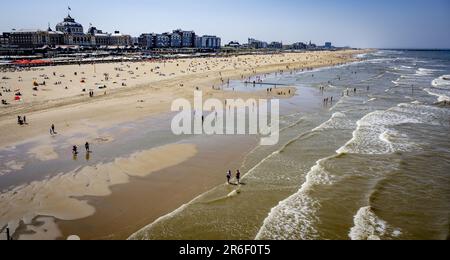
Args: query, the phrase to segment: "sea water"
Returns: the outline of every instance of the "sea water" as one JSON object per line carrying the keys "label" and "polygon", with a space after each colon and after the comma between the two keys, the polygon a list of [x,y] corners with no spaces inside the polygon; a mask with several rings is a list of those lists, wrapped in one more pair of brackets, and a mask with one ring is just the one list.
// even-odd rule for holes
{"label": "sea water", "polygon": [[[294,86],[298,89],[295,98],[282,101],[280,144],[270,147],[256,147],[244,160],[241,171],[245,174],[242,185],[221,185],[198,197],[184,206],[152,223],[133,235],[130,239],[306,239],[351,239],[358,240],[375,239],[449,239],[450,214],[450,51],[400,51],[381,50],[363,56],[361,61],[337,67],[314,70],[279,73],[262,77],[264,82]],[[261,90],[269,86],[230,82],[231,89],[238,90],[251,88]],[[334,103],[323,104],[323,98],[334,96]]]}

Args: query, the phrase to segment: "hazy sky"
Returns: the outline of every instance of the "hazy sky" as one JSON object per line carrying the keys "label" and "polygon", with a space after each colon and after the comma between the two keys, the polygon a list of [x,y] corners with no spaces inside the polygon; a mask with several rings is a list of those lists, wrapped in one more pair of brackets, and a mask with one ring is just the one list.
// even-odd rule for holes
{"label": "hazy sky", "polygon": [[90,23],[105,31],[111,32],[116,30],[136,36],[143,32],[164,32],[179,28],[195,31],[200,34],[214,34],[222,37],[223,42],[234,40],[246,43],[248,36],[267,41],[281,41],[288,43],[311,40],[321,45],[326,41],[331,41],[337,46],[392,48],[450,48],[450,0],[130,0],[126,1],[120,0],[28,0],[10,1],[1,1],[0,31],[9,31],[13,28],[20,29],[46,29],[49,22],[53,27],[67,15],[67,5],[72,8],[71,15],[87,29]]}

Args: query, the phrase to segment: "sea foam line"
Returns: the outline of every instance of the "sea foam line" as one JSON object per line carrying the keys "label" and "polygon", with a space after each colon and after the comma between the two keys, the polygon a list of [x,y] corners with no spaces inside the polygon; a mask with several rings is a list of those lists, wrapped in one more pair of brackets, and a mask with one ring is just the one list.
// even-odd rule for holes
{"label": "sea foam line", "polygon": [[351,229],[349,233],[349,238],[352,240],[380,240],[386,237],[393,238],[397,238],[402,235],[401,229],[391,227],[387,222],[381,219],[373,212],[371,207],[367,206],[359,209],[357,213],[354,217],[354,225]]}
{"label": "sea foam line", "polygon": [[[254,240],[275,239],[292,239],[294,235],[303,240],[314,239],[318,239],[319,237],[318,231],[315,229],[313,223],[318,221],[316,214],[320,207],[320,203],[307,194],[315,185],[332,185],[331,177],[321,164],[329,159],[335,158],[338,155],[333,155],[333,156],[321,159],[317,161],[315,166],[313,166],[306,176],[306,180],[301,187],[299,191],[286,199],[280,202],[276,207],[272,208],[268,216],[264,221],[262,226],[256,236]],[[277,220],[277,222],[273,224],[272,220]],[[286,227],[281,226],[280,223],[283,223]],[[281,218],[285,218],[280,222]],[[293,206],[290,204],[296,204]]]}

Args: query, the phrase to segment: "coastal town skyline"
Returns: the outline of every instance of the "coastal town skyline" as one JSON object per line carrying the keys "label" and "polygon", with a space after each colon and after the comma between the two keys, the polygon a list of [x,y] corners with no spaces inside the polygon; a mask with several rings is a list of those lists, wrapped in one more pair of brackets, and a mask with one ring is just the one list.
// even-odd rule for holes
{"label": "coastal town skyline", "polygon": [[[172,1],[168,3],[157,1],[138,2],[128,6],[116,1],[108,2],[107,6],[101,0],[91,3],[83,0],[68,4],[49,1],[34,2],[25,0],[25,5],[16,5],[8,2],[5,7],[10,11],[0,18],[0,32],[25,29],[45,29],[49,26],[54,27],[68,11],[83,25],[87,28],[90,24],[110,33],[118,31],[137,37],[144,33],[169,32],[177,28],[196,31],[202,34],[213,34],[222,38],[222,46],[230,41],[247,42],[247,38],[256,38],[270,42],[275,41],[290,44],[301,41],[306,42],[310,41],[320,44],[331,41],[337,46],[349,46],[361,48],[450,48],[450,36],[440,33],[450,26],[450,22],[444,14],[450,7],[449,1],[432,0],[427,2],[419,1],[408,1],[408,5],[402,5],[403,0],[390,4],[390,9],[380,9],[383,4],[348,1],[341,2],[337,10],[334,3],[324,0],[314,4],[302,2],[284,1],[284,5],[274,5],[267,1],[244,1],[234,11],[222,1],[218,1],[214,8],[203,5],[200,1]],[[350,23],[344,18],[347,12],[354,15]],[[368,19],[376,13],[385,19]],[[23,13],[18,20],[13,14],[18,12]],[[271,7],[272,16],[268,13],[267,6]],[[283,20],[277,18],[278,14],[283,14]],[[121,23],[114,22],[118,16]],[[167,13],[172,14],[172,18],[167,18]],[[231,26],[239,22],[240,26]],[[425,30],[431,26],[434,30]],[[344,7],[351,6],[349,11]],[[187,19],[193,15],[195,19]]]}

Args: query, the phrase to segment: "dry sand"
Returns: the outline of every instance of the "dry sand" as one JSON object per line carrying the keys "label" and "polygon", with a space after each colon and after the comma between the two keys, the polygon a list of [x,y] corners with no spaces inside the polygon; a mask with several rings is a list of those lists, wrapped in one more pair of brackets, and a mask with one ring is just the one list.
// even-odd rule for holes
{"label": "dry sand", "polygon": [[[197,87],[204,92],[205,97],[213,97],[222,99],[239,97],[243,98],[254,97],[255,94],[217,90],[213,90],[229,79],[245,79],[249,76],[278,71],[288,71],[340,64],[354,60],[353,56],[364,51],[350,51],[328,52],[322,52],[240,56],[225,58],[202,58],[156,62],[120,63],[89,65],[74,65],[38,68],[11,72],[2,72],[1,87],[13,91],[3,94],[2,99],[6,99],[11,104],[7,106],[0,106],[0,128],[3,132],[0,136],[0,148],[44,135],[48,135],[51,124],[55,124],[58,133],[71,133],[106,127],[114,124],[137,120],[157,113],[170,111],[171,102],[178,98],[193,99],[193,90]],[[17,122],[17,115],[26,115],[29,125],[18,127]],[[33,90],[33,82],[43,83],[44,80],[47,86],[39,86],[37,91]],[[22,101],[13,101],[15,92],[21,92]],[[88,93],[91,88],[95,93],[94,98],[90,98]],[[106,85],[107,89],[100,89],[98,84]],[[61,85],[53,85],[59,81]],[[107,81],[104,75],[109,75]],[[88,92],[81,92],[84,88]],[[125,82],[126,86],[121,85]]]}

